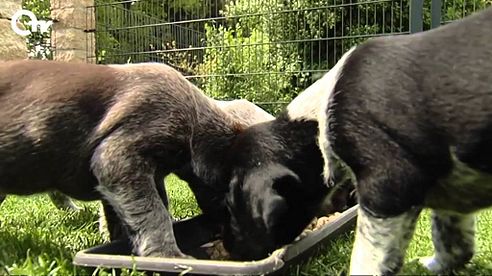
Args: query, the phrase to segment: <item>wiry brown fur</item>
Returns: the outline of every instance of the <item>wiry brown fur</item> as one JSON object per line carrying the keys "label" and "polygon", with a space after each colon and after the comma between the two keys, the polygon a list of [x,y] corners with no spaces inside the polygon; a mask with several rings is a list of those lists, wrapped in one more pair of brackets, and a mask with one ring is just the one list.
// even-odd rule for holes
{"label": "wiry brown fur", "polygon": [[[217,185],[209,185],[205,182],[193,172],[193,168],[190,162],[177,170],[172,172],[183,180],[187,182],[190,188],[193,192],[202,213],[206,218],[209,224],[217,226],[217,229],[221,229],[225,222],[227,214],[224,203],[224,197],[227,192],[227,186]],[[233,117],[234,121],[234,128],[239,129],[263,122],[273,120],[275,117],[246,99],[238,100],[225,101],[213,100],[222,110]],[[100,221],[100,232],[111,239],[119,239],[126,238],[119,225],[114,225],[116,223],[111,223],[107,224],[106,221],[114,221],[118,224],[117,220],[117,216],[109,206],[104,206],[107,212],[101,212]],[[156,183],[159,192],[164,193],[162,186]],[[109,226],[109,234],[105,229]],[[109,212],[114,217],[108,217]]]}
{"label": "wiry brown fur", "polygon": [[226,184],[227,169],[221,160],[235,135],[242,130],[242,126],[219,108],[199,90],[172,68],[161,64],[142,64],[109,66],[39,61],[0,62],[0,157],[0,193],[24,195],[55,190],[60,191],[71,197],[82,200],[104,199],[125,223],[131,236],[137,254],[149,256],[183,256],[175,241],[170,218],[165,205],[165,194],[159,186],[163,176],[189,163],[198,178],[212,187]]}

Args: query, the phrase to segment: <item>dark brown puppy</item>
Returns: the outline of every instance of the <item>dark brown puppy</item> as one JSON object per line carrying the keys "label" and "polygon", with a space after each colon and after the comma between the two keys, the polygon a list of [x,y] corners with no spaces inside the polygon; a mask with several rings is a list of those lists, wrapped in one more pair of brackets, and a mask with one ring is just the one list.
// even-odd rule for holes
{"label": "dark brown puppy", "polygon": [[[199,176],[195,175],[192,167],[190,163],[178,170],[173,172],[179,177],[187,182],[190,188],[193,192],[196,198],[198,204],[203,213],[206,214],[208,219],[217,224],[223,224],[228,215],[224,203],[224,197],[228,190],[228,186],[226,185],[214,186],[208,185],[201,180]],[[213,100],[222,110],[228,114],[237,122],[244,126],[249,127],[253,125],[274,120],[276,118],[259,107],[247,100],[242,99],[238,100],[224,101]],[[237,153],[231,153],[234,155]]]}
{"label": "dark brown puppy", "polygon": [[173,69],[163,64],[141,64],[109,66],[38,61],[0,62],[0,178],[4,180],[0,185],[0,194],[17,194],[24,195],[55,190],[80,200],[104,199],[127,227],[137,254],[147,256],[164,256],[169,257],[184,256],[176,244],[169,214],[165,206],[166,196],[157,183],[167,174],[189,163],[196,177],[208,185],[217,187],[227,182],[227,170],[222,159],[232,140],[243,126],[224,112],[211,100]]}
{"label": "dark brown puppy", "polygon": [[[177,170],[173,171],[178,177],[187,182],[195,197],[203,215],[203,219],[207,221],[207,225],[212,225],[217,234],[226,220],[227,214],[224,203],[224,197],[227,191],[228,186],[214,185],[208,185],[201,180],[193,171],[192,163],[188,163]],[[248,100],[241,99],[239,100],[223,101],[213,100],[223,111],[232,116],[235,121],[245,126],[249,126],[268,121],[274,120],[276,118]],[[105,205],[106,212],[101,212],[99,224],[100,226],[100,232],[106,235],[106,228],[108,225],[109,235],[109,239],[113,240],[120,239],[127,239],[126,233],[123,229],[117,216],[112,210],[111,206]],[[156,183],[160,193],[164,194],[163,186]],[[114,216],[104,215],[108,212]],[[187,233],[180,233],[183,237]]]}

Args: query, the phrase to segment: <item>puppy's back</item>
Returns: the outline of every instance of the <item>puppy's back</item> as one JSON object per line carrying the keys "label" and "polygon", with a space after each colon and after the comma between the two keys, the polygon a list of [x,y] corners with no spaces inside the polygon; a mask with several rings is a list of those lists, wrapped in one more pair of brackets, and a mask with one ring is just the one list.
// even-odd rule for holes
{"label": "puppy's back", "polygon": [[12,61],[0,63],[0,95],[5,96],[11,94],[22,95],[25,97],[30,97],[43,98],[55,100],[62,98],[66,100],[67,98],[90,94],[96,95],[114,92],[118,83],[116,71],[108,66],[79,63],[68,63],[52,61],[28,60],[23,60],[19,61]]}
{"label": "puppy's back", "polygon": [[345,64],[342,74],[334,89],[337,93],[333,97],[338,106],[333,109],[347,109],[338,113],[338,118],[346,113],[355,114],[362,121],[371,119],[380,122],[385,128],[395,130],[402,137],[415,137],[415,130],[431,130],[436,134],[434,138],[424,137],[415,141],[415,147],[432,140],[455,143],[461,140],[473,139],[468,135],[475,135],[484,127],[492,124],[492,37],[489,32],[492,28],[492,7],[462,20],[425,32],[409,35],[379,38],[370,40],[355,49]]}

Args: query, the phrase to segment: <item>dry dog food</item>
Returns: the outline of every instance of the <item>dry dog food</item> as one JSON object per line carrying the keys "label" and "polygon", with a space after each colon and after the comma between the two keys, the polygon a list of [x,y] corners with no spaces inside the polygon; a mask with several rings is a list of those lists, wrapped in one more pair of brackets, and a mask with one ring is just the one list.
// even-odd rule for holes
{"label": "dry dog food", "polygon": [[306,229],[313,230],[317,230],[332,221],[338,216],[342,213],[336,212],[327,216],[323,216],[318,218],[314,218],[312,222],[306,228]]}
{"label": "dry dog food", "polygon": [[[231,260],[230,256],[226,249],[225,249],[221,240],[217,240],[204,245],[206,251],[212,260]],[[327,216],[323,216],[318,218],[314,218],[313,220],[306,228],[296,240],[296,241],[305,237],[310,233],[317,230],[321,228],[332,221],[342,213],[337,212]]]}
{"label": "dry dog food", "polygon": [[207,254],[209,255],[212,260],[230,260],[230,256],[226,249],[224,248],[222,240],[216,240],[205,245]]}

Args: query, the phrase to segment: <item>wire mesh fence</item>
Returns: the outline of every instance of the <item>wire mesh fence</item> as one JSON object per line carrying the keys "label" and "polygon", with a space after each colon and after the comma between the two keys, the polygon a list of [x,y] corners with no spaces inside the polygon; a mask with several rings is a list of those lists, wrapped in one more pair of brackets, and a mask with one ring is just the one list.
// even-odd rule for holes
{"label": "wire mesh fence", "polygon": [[[331,68],[347,49],[371,37],[406,34],[430,28],[432,21],[441,24],[464,16],[483,7],[488,0],[434,0],[430,1],[416,0],[235,0],[128,0],[116,2],[112,0],[97,0],[89,13],[95,15],[95,43],[87,43],[96,47],[88,59],[94,63],[162,62],[173,66],[212,97],[219,99],[245,98],[274,113],[279,110],[302,90],[311,84]],[[431,4],[434,9],[431,15]]]}
{"label": "wire mesh fence", "polygon": [[399,0],[358,1],[352,0],[297,0],[291,1],[269,0],[238,0],[234,1],[212,0],[143,0],[112,2],[98,0],[92,8],[96,17],[95,44],[95,56],[87,57],[97,63],[158,62],[164,62],[176,68],[208,94],[218,99],[247,98],[274,113],[298,93],[329,69],[349,47],[371,37],[409,33],[410,1]]}

